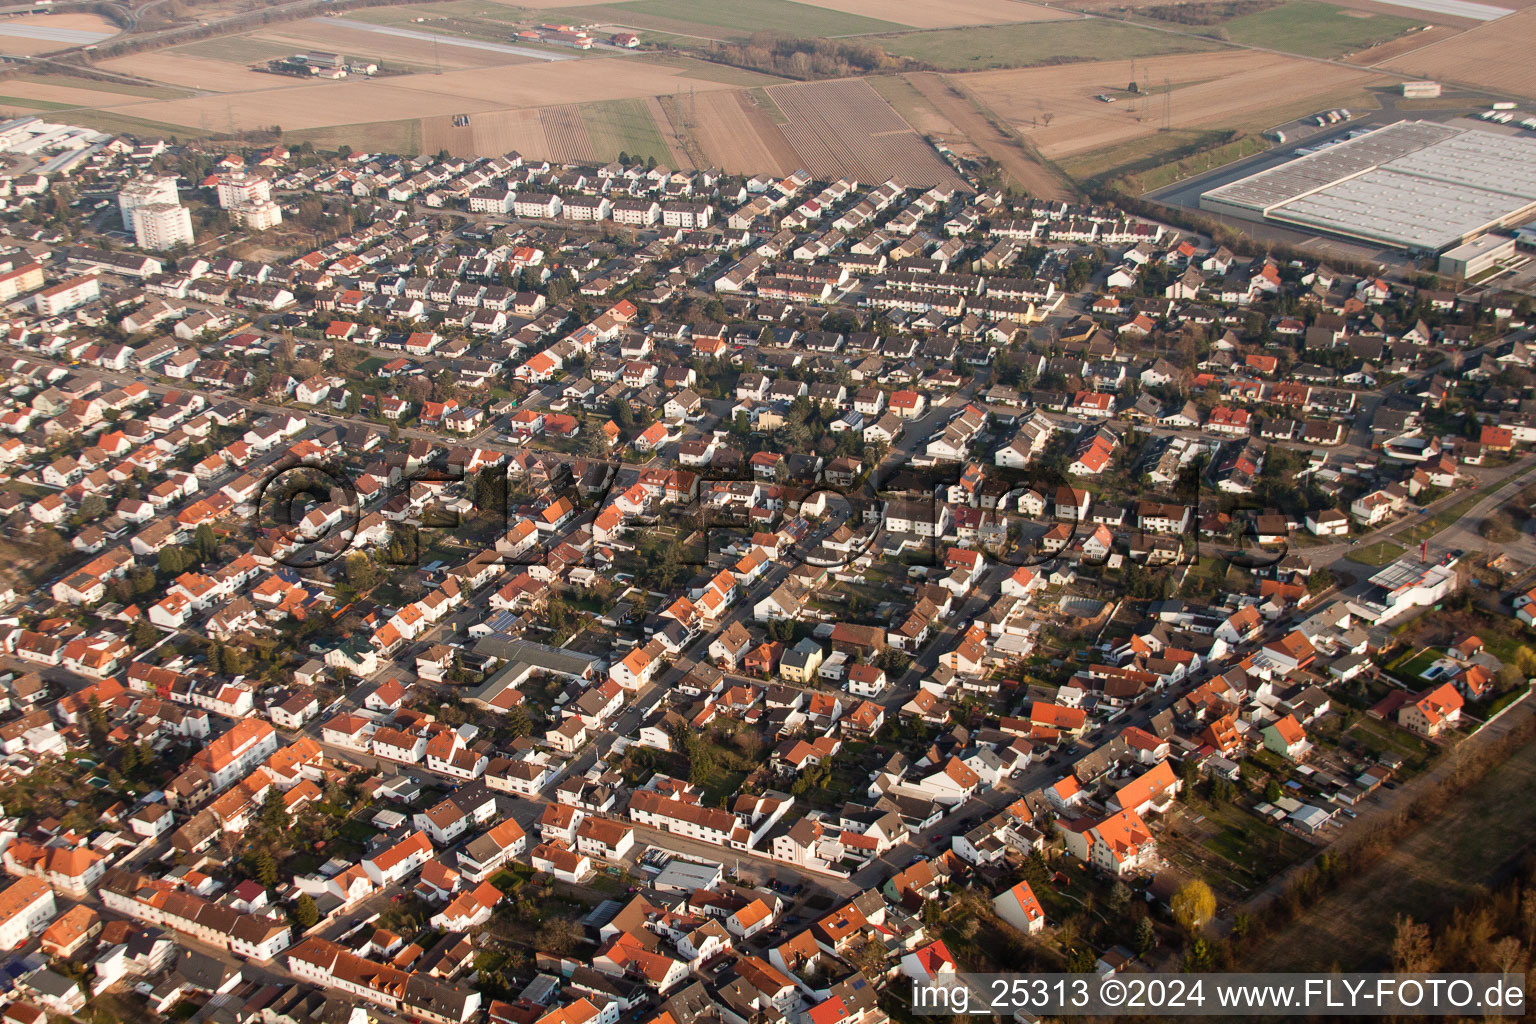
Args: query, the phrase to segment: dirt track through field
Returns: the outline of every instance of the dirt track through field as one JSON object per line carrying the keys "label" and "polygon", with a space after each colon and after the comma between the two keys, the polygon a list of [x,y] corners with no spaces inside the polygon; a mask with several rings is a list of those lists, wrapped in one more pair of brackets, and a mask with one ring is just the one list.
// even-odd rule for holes
{"label": "dirt track through field", "polygon": [[1019,141],[1005,134],[979,111],[962,89],[937,73],[916,73],[905,76],[915,89],[966,138],[983,153],[998,163],[1008,177],[1032,195],[1047,199],[1063,199],[1071,197],[1071,189],[1050,169],[1031,156]]}

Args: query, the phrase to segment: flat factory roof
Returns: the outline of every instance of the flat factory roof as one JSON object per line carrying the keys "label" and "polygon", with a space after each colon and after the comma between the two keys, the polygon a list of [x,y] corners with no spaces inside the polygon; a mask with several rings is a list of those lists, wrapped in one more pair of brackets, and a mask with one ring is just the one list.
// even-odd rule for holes
{"label": "flat factory roof", "polygon": [[1347,177],[1373,168],[1459,134],[1463,130],[1432,122],[1402,121],[1346,140],[1280,165],[1205,192],[1202,198],[1263,213],[1275,206],[1295,199]]}
{"label": "flat factory roof", "polygon": [[1469,236],[1536,211],[1536,139],[1420,121],[1403,121],[1387,126],[1203,193],[1201,207],[1242,216],[1252,216],[1408,249],[1439,250],[1458,243]]}
{"label": "flat factory roof", "polygon": [[1534,201],[1474,187],[1401,173],[1383,168],[1366,172],[1268,211],[1270,219],[1410,249],[1435,250],[1455,244],[1466,236],[1493,225]]}

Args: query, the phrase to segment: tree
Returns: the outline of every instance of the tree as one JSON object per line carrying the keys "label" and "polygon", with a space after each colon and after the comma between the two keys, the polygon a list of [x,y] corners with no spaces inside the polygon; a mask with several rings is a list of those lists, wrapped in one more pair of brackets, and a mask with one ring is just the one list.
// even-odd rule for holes
{"label": "tree", "polygon": [[508,731],[515,737],[524,737],[530,735],[532,730],[532,725],[527,712],[521,705],[514,705],[505,716],[505,725]]}
{"label": "tree", "polygon": [[362,552],[354,552],[347,556],[344,566],[348,585],[356,592],[360,594],[371,590],[378,582],[377,570],[367,555]]}
{"label": "tree", "polygon": [[130,629],[130,637],[135,647],[142,649],[147,648],[157,642],[161,635],[157,629],[146,620],[141,619],[134,622]]}
{"label": "tree", "polygon": [[1405,973],[1421,973],[1435,970],[1436,962],[1430,930],[1427,924],[1415,922],[1411,916],[1398,914],[1394,920],[1394,936],[1391,949],[1393,965],[1397,971]]}
{"label": "tree", "polygon": [[1193,939],[1186,949],[1181,968],[1186,972],[1195,973],[1210,971],[1214,964],[1214,956],[1212,948],[1206,939],[1198,937]]}
{"label": "tree", "polygon": [[1216,907],[1215,897],[1207,884],[1199,879],[1192,879],[1179,889],[1172,898],[1171,905],[1174,918],[1185,931],[1195,933],[1202,929],[1214,915]]}
{"label": "tree", "polygon": [[1266,784],[1265,789],[1265,800],[1272,803],[1278,800],[1282,797],[1282,790],[1279,784],[1275,779],[1271,778]]}
{"label": "tree", "polygon": [[255,852],[255,870],[257,878],[265,888],[275,888],[278,876],[278,867],[272,852],[264,847]]}
{"label": "tree", "polygon": [[319,912],[314,900],[308,893],[302,893],[296,903],[294,911],[294,918],[301,928],[306,929],[314,926],[319,921]]}
{"label": "tree", "polygon": [[106,714],[97,697],[93,693],[89,699],[88,712],[88,720],[89,730],[94,740],[99,742],[105,739],[109,727]]}
{"label": "tree", "polygon": [[104,515],[107,510],[105,498],[97,494],[91,494],[82,499],[79,510],[79,515],[82,521],[87,522],[93,521]]}
{"label": "tree", "polygon": [[184,550],[178,546],[173,545],[161,549],[158,556],[158,565],[161,573],[170,576],[178,575],[186,569],[187,564]]}
{"label": "tree", "polygon": [[288,829],[290,822],[282,793],[274,786],[269,788],[263,801],[261,812],[261,825],[273,837],[279,836]]}
{"label": "tree", "polygon": [[217,541],[211,527],[208,523],[201,523],[195,533],[195,546],[198,558],[205,561],[213,557],[217,549]]}
{"label": "tree", "polygon": [[1138,956],[1144,956],[1156,946],[1157,942],[1156,929],[1150,917],[1142,917],[1136,926],[1135,941]]}
{"label": "tree", "polygon": [[1112,886],[1107,898],[1106,908],[1117,916],[1123,914],[1130,902],[1132,894],[1129,888],[1123,881],[1117,880]]}

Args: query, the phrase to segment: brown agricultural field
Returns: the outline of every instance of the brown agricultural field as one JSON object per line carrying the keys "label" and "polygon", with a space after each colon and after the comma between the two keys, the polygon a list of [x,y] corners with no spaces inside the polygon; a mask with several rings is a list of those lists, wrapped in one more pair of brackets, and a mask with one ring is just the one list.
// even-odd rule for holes
{"label": "brown agricultural field", "polygon": [[997,162],[1005,174],[1027,192],[1045,199],[1070,199],[1071,190],[1052,169],[1048,168],[1029,151],[1020,139],[1009,133],[978,109],[972,97],[957,83],[937,74],[918,73],[903,76],[938,113],[951,123],[959,137],[970,142],[970,147]]}
{"label": "brown agricultural field", "polygon": [[[693,169],[699,166],[689,148],[687,139],[679,132],[663,102],[663,97],[648,97],[644,102],[647,112],[666,145],[670,155],[667,165],[679,169]],[[716,93],[707,93],[708,96],[721,95]],[[664,97],[669,100],[676,97]]]}
{"label": "brown agricultural field", "polygon": [[574,105],[566,105],[544,108],[539,111],[540,120],[550,147],[550,160],[561,163],[593,163],[598,159],[580,109]]}
{"label": "brown agricultural field", "polygon": [[[381,112],[402,119],[587,102],[623,98],[638,98],[689,90],[701,92],[730,89],[726,84],[687,77],[677,69],[620,58],[596,58],[549,63],[542,62],[371,79],[355,77],[339,81],[308,81],[244,71],[213,61],[195,61],[222,69],[224,75],[246,82],[242,91],[177,100],[136,100],[109,107],[113,111],[153,121],[192,126],[209,125],[247,129],[277,124],[287,128],[309,128],[377,121]],[[146,54],[107,62],[107,67],[174,84],[195,84],[183,74],[193,59],[179,58],[171,75],[156,67],[171,62],[164,54]],[[223,83],[204,79],[204,87],[219,88]]]}
{"label": "brown agricultural field", "polygon": [[[1166,115],[1171,128],[1260,130],[1302,114],[1322,98],[1349,94],[1386,81],[1386,76],[1333,64],[1256,51],[1222,51],[1206,54],[1187,54],[1137,60],[1135,74],[1149,95],[1137,99],[1122,91],[1131,80],[1132,61],[1109,61],[1030,69],[991,71],[955,76],[979,101],[1015,127],[1049,161],[1123,144],[1157,133]],[[1106,103],[1094,98],[1101,93],[1119,95],[1119,102]]]}
{"label": "brown agricultural field", "polygon": [[744,91],[699,93],[691,97],[678,97],[668,106],[678,110],[683,121],[682,131],[690,142],[697,147],[705,162],[717,166],[729,173],[754,174],[758,173],[787,174],[801,168],[800,158],[778,127],[754,104],[751,95]]}
{"label": "brown agricultural field", "polygon": [[852,177],[867,184],[893,179],[907,186],[927,186],[942,183],[964,188],[964,182],[864,79],[845,79],[832,81],[769,87],[767,91],[788,120],[782,131],[810,173],[817,178]]}
{"label": "brown agricultural field", "polygon": [[1531,55],[1536,42],[1536,7],[1526,9],[1386,62],[1384,66],[1401,74],[1447,80],[1526,97],[1536,97],[1536,62]]}
{"label": "brown agricultural field", "polygon": [[223,60],[198,57],[171,50],[163,50],[115,58],[100,63],[102,69],[178,87],[225,93],[270,89],[286,84],[298,84],[301,80],[285,78],[249,70],[245,65]]}
{"label": "brown agricultural field", "polygon": [[53,104],[77,105],[83,107],[101,107],[124,101],[124,94],[106,89],[92,89],[90,80],[78,79],[79,86],[66,86],[51,82],[41,82],[12,79],[0,83],[0,94],[21,99],[34,99]]}
{"label": "brown agricultural field", "polygon": [[446,149],[452,154],[462,156],[496,155],[514,150],[532,158],[550,159],[550,146],[538,109],[500,110],[474,114],[468,127],[452,126],[452,115],[421,118],[422,151],[432,153]]}
{"label": "brown agricultural field", "polygon": [[1406,54],[1434,43],[1457,35],[1462,30],[1445,26],[1435,25],[1422,30],[1356,53],[1349,58],[1351,63],[1366,65],[1376,65]]}
{"label": "brown agricultural field", "polygon": [[866,17],[891,21],[921,29],[1068,19],[1075,15],[1019,0],[799,0],[812,6]]}

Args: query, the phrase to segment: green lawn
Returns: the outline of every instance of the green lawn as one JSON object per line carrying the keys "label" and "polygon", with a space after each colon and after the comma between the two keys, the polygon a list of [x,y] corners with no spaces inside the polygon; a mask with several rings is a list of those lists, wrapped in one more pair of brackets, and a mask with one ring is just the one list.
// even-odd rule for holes
{"label": "green lawn", "polygon": [[660,164],[669,165],[673,162],[671,151],[656,125],[646,102],[637,98],[582,104],[580,110],[597,157],[604,162],[614,160],[623,152],[635,159],[655,158]]}
{"label": "green lawn", "polygon": [[1061,162],[1061,170],[1076,181],[1106,180],[1122,175],[1127,177],[1126,188],[1133,193],[1144,193],[1264,150],[1269,144],[1260,137],[1246,135],[1231,141],[1229,131],[1181,129],[1153,134],[1140,139],[1079,154]]}
{"label": "green lawn", "polygon": [[634,0],[626,3],[561,9],[562,20],[574,23],[597,23],[618,24],[644,28],[653,27],[664,32],[722,37],[749,35],[759,31],[772,31],[803,38],[813,38],[902,31],[909,27],[897,23],[830,10],[784,0],[670,0]]}
{"label": "green lawn", "polygon": [[417,25],[419,19],[426,19],[419,27],[425,31],[432,31],[431,21],[435,19],[458,18],[483,18],[496,21],[530,20],[537,12],[525,11],[479,0],[444,0],[444,2],[365,8],[346,12],[348,18],[383,25]]}
{"label": "green lawn", "polygon": [[112,111],[95,110],[88,108],[73,108],[68,120],[72,124],[115,134],[124,134],[148,136],[162,136],[170,139],[195,137],[200,134],[196,129],[187,126],[154,121]]}
{"label": "green lawn", "polygon": [[[645,63],[680,69],[687,77],[745,87],[752,87],[779,83],[786,80],[777,76],[749,69],[713,63],[687,54],[657,50],[633,54],[630,59],[641,61]],[[671,37],[665,40],[660,39],[658,34],[647,33],[647,41],[657,42],[664,41],[673,46],[687,48],[686,44],[700,42],[679,37]]]}
{"label": "green lawn", "polygon": [[124,95],[167,99],[184,97],[193,94],[187,90],[169,87],[143,86],[122,82],[97,79],[87,79],[64,74],[35,74],[17,76],[14,81],[90,90]]}
{"label": "green lawn", "polygon": [[0,104],[7,105],[15,105],[36,110],[53,111],[73,109],[78,104],[23,97],[0,95]]}
{"label": "green lawn", "polygon": [[1445,650],[1431,647],[1419,652],[1411,657],[1400,658],[1388,666],[1388,670],[1410,685],[1415,686],[1423,684],[1422,674],[1436,661],[1445,656]]}
{"label": "green lawn", "polygon": [[174,48],[169,52],[199,57],[248,64],[292,56],[298,49],[291,44],[254,38],[244,35],[239,35],[201,40]]}
{"label": "green lawn", "polygon": [[1217,29],[1235,42],[1278,49],[1313,57],[1332,57],[1360,51],[1391,40],[1424,23],[1422,19],[1367,13],[1313,0],[1293,0],[1285,5],[1230,20]]}
{"label": "green lawn", "polygon": [[1405,767],[1415,772],[1421,771],[1427,767],[1433,758],[1436,747],[1393,724],[1361,716],[1348,732],[1349,737],[1361,743],[1373,756],[1378,757],[1385,753],[1396,753],[1404,759]]}
{"label": "green lawn", "polygon": [[1055,62],[1097,60],[1112,56],[1119,59],[1157,54],[1205,51],[1222,47],[1221,42],[1171,34],[1101,19],[1082,20],[1009,25],[985,30],[959,29],[906,33],[877,41],[887,52],[919,60],[940,69],[960,71],[1007,67],[1023,67]]}
{"label": "green lawn", "polygon": [[1377,567],[1385,566],[1399,557],[1406,551],[1405,547],[1390,540],[1380,540],[1371,544],[1351,550],[1346,557],[1351,561],[1370,566]]}

